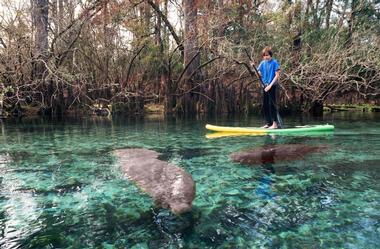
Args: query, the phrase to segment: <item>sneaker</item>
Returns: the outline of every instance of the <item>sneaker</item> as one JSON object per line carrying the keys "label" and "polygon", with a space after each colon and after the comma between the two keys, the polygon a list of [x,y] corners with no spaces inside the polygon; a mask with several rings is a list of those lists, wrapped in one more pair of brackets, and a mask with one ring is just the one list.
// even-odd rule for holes
{"label": "sneaker", "polygon": [[269,125],[267,124],[263,126],[260,128],[265,128],[265,129],[269,128]]}

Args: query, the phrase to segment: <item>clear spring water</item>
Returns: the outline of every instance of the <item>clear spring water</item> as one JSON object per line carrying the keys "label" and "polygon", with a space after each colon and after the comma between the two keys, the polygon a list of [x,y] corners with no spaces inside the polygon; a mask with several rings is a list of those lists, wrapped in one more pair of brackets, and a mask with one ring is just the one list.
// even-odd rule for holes
{"label": "clear spring water", "polygon": [[[89,119],[58,121],[27,120],[23,121],[3,121],[0,126],[0,248],[379,248],[380,241],[380,114],[338,113],[327,115],[321,120],[283,118],[288,126],[303,124],[330,123],[336,126],[334,135],[312,136],[289,136],[227,137],[215,139],[206,139],[205,123],[225,125],[254,126],[262,125],[257,117],[241,118],[167,119]],[[163,209],[156,208],[149,196],[141,192],[135,185],[124,178],[112,153],[117,148],[142,147],[162,152],[161,158],[182,167],[192,174],[197,186],[193,212],[178,217]],[[328,145],[329,149],[323,153],[306,155],[302,160],[263,165],[241,165],[230,161],[229,154],[245,149],[255,148],[269,143],[284,144],[293,143],[315,145]]]}

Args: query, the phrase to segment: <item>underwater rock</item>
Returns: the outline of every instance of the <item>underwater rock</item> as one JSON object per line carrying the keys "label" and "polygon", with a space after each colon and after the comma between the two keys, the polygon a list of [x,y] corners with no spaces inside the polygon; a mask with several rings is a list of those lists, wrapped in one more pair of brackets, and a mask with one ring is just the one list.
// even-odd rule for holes
{"label": "underwater rock", "polygon": [[135,148],[137,149],[124,149],[116,150],[115,154],[119,160],[120,166],[123,171],[125,176],[132,181],[155,200],[155,204],[163,208],[170,208],[174,214],[180,214],[191,210],[192,202],[195,197],[195,184],[190,174],[181,168],[167,162],[157,159],[160,154],[155,151]]}
{"label": "underwater rock", "polygon": [[306,155],[312,153],[317,153],[322,152],[327,149],[327,146],[322,145],[320,146],[314,146],[302,144],[280,144],[276,145],[266,145],[262,147],[257,148],[245,151],[237,152],[230,155],[232,161],[244,164],[261,164],[274,163],[284,161],[288,161],[302,159]]}

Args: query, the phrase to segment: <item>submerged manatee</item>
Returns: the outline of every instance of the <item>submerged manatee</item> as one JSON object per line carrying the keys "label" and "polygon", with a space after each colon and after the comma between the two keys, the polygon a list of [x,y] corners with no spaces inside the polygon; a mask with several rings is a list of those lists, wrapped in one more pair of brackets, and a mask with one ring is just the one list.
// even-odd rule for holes
{"label": "submerged manatee", "polygon": [[316,153],[324,151],[328,147],[323,145],[321,146],[314,146],[302,144],[280,144],[278,145],[266,145],[262,147],[256,148],[249,150],[234,153],[230,155],[232,161],[244,164],[261,164],[274,163],[283,161],[287,161],[301,159],[307,154],[312,153]]}
{"label": "submerged manatee", "polygon": [[124,175],[152,197],[157,205],[164,208],[170,208],[175,214],[180,214],[191,210],[192,202],[195,197],[195,184],[190,174],[181,168],[174,165],[158,159],[159,153],[151,150],[135,148],[137,149],[126,149],[116,150],[115,152]]}

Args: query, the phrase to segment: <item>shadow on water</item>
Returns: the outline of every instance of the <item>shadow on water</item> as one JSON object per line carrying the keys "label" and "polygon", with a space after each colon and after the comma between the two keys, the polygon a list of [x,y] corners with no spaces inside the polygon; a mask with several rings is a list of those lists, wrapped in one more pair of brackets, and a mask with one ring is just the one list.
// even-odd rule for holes
{"label": "shadow on water", "polygon": [[[265,199],[272,199],[275,197],[275,193],[273,191],[271,187],[274,182],[274,180],[272,176],[276,174],[275,169],[274,165],[273,165],[275,161],[274,157],[275,151],[271,151],[268,153],[262,153],[261,158],[261,168],[262,166],[264,172],[263,176],[259,179],[259,183],[255,191],[257,196],[262,198]],[[265,146],[274,146],[279,143],[277,143],[276,137],[272,136],[267,136],[264,142]]]}

